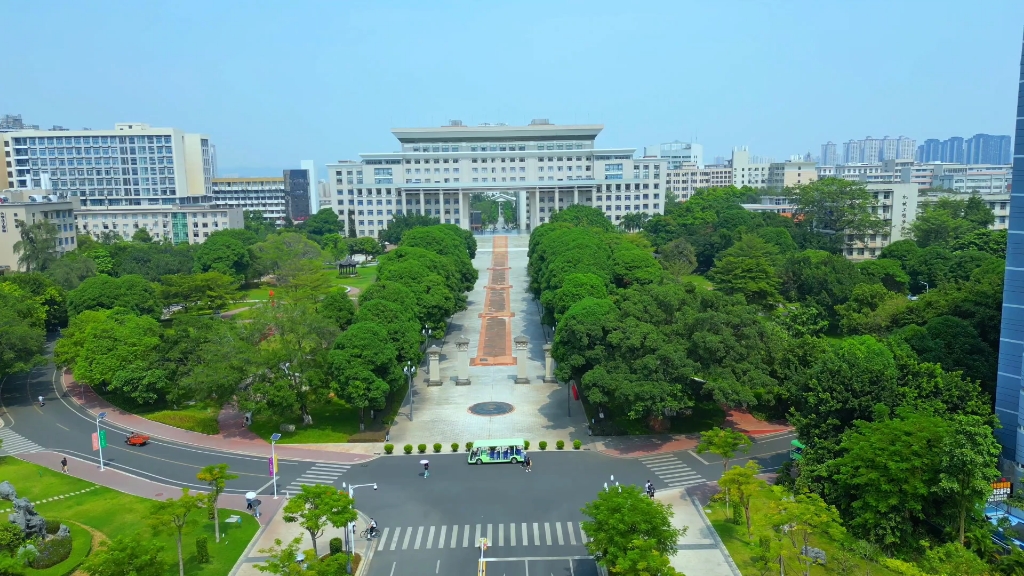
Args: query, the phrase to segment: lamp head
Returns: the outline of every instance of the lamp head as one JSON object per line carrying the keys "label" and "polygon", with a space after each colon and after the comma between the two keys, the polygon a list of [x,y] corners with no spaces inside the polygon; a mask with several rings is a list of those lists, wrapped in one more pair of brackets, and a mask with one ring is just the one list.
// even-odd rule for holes
{"label": "lamp head", "polygon": [[376,491],[378,488],[377,484],[375,482],[373,485],[373,489]]}

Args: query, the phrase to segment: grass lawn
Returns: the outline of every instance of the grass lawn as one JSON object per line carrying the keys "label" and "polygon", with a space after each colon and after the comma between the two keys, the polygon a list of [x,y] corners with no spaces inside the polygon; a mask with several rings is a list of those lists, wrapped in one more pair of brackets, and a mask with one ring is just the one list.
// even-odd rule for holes
{"label": "grass lawn", "polygon": [[684,434],[695,433],[709,430],[715,427],[720,427],[725,423],[726,414],[723,408],[716,402],[712,400],[698,400],[693,407],[691,414],[686,416],[680,415],[672,417],[670,431],[674,433]]}
{"label": "grass lawn", "polygon": [[703,276],[695,274],[683,276],[680,278],[685,281],[689,281],[694,283],[701,287],[710,290],[714,288],[712,283],[708,279]]}
{"label": "grass lawn", "polygon": [[269,286],[261,286],[242,291],[243,300],[269,300],[269,292],[272,288]]}
{"label": "grass lawn", "polygon": [[[310,409],[313,425],[303,427],[300,414],[283,417],[256,416],[249,430],[269,441],[271,434],[280,432],[282,436],[278,444],[330,443],[341,443],[348,442],[350,436],[359,432],[359,410],[348,406],[345,402],[335,399],[328,404]],[[281,424],[294,424],[296,428],[295,432],[282,432],[280,428]]]}
{"label": "grass lawn", "polygon": [[[711,399],[698,399],[692,409],[691,414],[687,415],[680,414],[668,419],[669,429],[662,432],[682,434],[689,434],[709,430],[717,426],[722,426],[726,416],[724,409]],[[584,400],[583,404],[588,420],[597,420],[591,425],[594,435],[622,436],[656,434],[658,430],[653,430],[646,419],[631,420],[622,415],[605,415],[609,417],[602,420],[596,408]]]}
{"label": "grass lawn", "polygon": [[334,278],[334,285],[346,286],[358,289],[362,291],[369,287],[372,283],[376,281],[377,275],[377,266],[356,267],[357,275],[354,277],[338,277]]}
{"label": "grass lawn", "polygon": [[[771,488],[765,488],[752,498],[751,505],[753,542],[748,542],[745,525],[736,525],[727,521],[724,502],[713,502],[707,508],[711,509],[710,520],[743,575],[757,575],[762,573],[755,567],[754,557],[757,552],[757,535],[768,530],[764,519],[770,503],[780,498]],[[839,543],[830,539],[811,537],[811,546],[825,550],[828,565],[834,568],[834,558],[840,547]],[[783,540],[787,573],[803,573],[798,564],[797,551],[787,539]],[[876,576],[888,576],[894,573],[877,564],[856,558],[853,574],[866,574],[865,566],[870,565],[870,573]],[[823,566],[812,566],[811,571],[812,576],[822,576],[833,573]],[[775,568],[772,573],[778,573],[778,564]]]}
{"label": "grass lawn", "polygon": [[150,412],[135,412],[140,416],[178,428],[211,435],[219,434],[218,416],[220,409],[218,405],[202,404],[197,404],[192,406],[179,409],[167,409]]}
{"label": "grass lawn", "polygon": [[[42,516],[80,524],[93,529],[110,538],[137,533],[145,539],[155,540],[164,546],[166,556],[171,562],[166,574],[170,576],[178,573],[174,533],[158,530],[147,521],[153,501],[102,487],[97,487],[84,493],[63,499],[36,504],[36,509]],[[244,513],[240,514],[243,522],[239,525],[223,525],[221,543],[214,543],[214,526],[203,510],[198,510],[190,516],[183,534],[183,549],[186,573],[192,575],[220,576],[228,574],[258,529],[256,520]],[[0,460],[0,473],[17,488],[19,496],[35,501],[93,487],[92,483],[9,457]],[[72,567],[68,563],[80,555],[80,541],[87,548],[88,540],[74,524],[68,524],[72,531],[74,546],[71,558],[60,565],[44,570],[27,570],[26,576],[43,575],[56,576],[68,573]],[[197,564],[195,556],[195,538],[200,535],[208,535],[211,563],[203,565]],[[220,516],[222,520],[231,515],[230,511],[221,509]]]}

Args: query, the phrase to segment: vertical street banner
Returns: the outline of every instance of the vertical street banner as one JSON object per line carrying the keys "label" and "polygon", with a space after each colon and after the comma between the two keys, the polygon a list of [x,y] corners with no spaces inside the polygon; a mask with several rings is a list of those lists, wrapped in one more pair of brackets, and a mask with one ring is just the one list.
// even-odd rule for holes
{"label": "vertical street banner", "polygon": [[99,433],[99,446],[106,449],[107,445],[106,434],[106,430],[100,430]]}
{"label": "vertical street banner", "polygon": [[268,462],[269,476],[274,477],[278,469],[278,464],[277,460],[276,455],[268,458]]}
{"label": "vertical street banner", "polygon": [[92,446],[92,450],[96,452],[99,448],[99,443],[97,433],[92,433],[91,436]]}

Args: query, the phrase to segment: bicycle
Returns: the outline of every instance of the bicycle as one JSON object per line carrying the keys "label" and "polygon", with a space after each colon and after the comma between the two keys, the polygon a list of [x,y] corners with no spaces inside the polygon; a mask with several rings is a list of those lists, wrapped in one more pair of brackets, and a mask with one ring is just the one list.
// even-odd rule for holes
{"label": "bicycle", "polygon": [[360,532],[360,537],[366,539],[372,539],[380,535],[380,531],[377,529],[371,529],[369,527]]}

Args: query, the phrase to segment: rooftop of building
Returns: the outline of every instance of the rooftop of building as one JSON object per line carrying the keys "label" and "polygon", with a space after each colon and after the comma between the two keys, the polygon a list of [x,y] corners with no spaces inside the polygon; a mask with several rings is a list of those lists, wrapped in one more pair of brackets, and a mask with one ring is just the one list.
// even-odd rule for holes
{"label": "rooftop of building", "polygon": [[451,120],[448,125],[434,128],[395,128],[391,131],[401,143],[446,142],[484,142],[496,140],[517,141],[561,140],[594,140],[603,129],[604,125],[558,125],[542,119],[532,121],[528,126],[509,126],[502,123],[467,126],[458,120]]}
{"label": "rooftop of building", "polygon": [[283,177],[266,176],[268,177],[222,177],[212,178],[211,183],[234,183],[257,182],[285,182]]}

